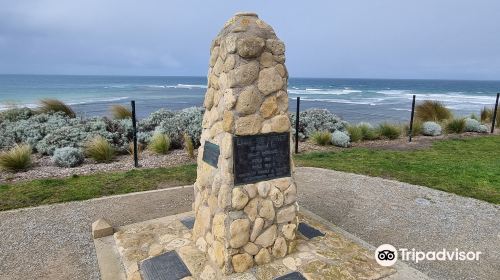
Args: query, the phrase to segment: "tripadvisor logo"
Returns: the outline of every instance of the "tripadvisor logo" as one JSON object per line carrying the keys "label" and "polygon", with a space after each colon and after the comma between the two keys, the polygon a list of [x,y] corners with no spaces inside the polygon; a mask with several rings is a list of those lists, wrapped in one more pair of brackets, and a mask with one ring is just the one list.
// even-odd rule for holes
{"label": "tripadvisor logo", "polygon": [[404,248],[397,249],[393,246],[389,244],[383,244],[376,249],[375,254],[375,258],[378,264],[382,266],[391,266],[395,264],[398,259],[411,262],[418,263],[425,260],[430,261],[478,261],[482,252],[478,251],[461,251],[457,248],[451,251],[444,249],[437,251],[427,251],[429,252],[418,251],[413,248],[411,250]]}

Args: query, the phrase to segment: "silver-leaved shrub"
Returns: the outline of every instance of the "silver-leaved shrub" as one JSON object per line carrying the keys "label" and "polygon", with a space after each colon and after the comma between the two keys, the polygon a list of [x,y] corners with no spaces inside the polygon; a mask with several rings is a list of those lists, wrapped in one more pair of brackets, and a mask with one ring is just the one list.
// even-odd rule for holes
{"label": "silver-leaved shrub", "polygon": [[82,151],[80,149],[72,147],[65,147],[61,148],[56,148],[52,157],[52,162],[53,160],[54,164],[60,167],[74,167],[78,166],[82,164],[84,160],[84,155]]}
{"label": "silver-leaved shrub", "polygon": [[472,132],[485,133],[487,132],[487,128],[485,125],[481,125],[481,124],[478,120],[471,118],[466,118],[465,121],[465,129],[463,129],[467,132]]}
{"label": "silver-leaved shrub", "polygon": [[349,147],[350,145],[350,138],[346,133],[339,130],[337,130],[332,133],[332,144],[339,147]]}
{"label": "silver-leaved shrub", "polygon": [[150,132],[154,131],[157,126],[159,126],[162,121],[166,121],[173,118],[175,116],[175,112],[164,109],[159,110],[152,113],[146,118],[138,122],[138,130],[141,132]]}
{"label": "silver-leaved shrub", "polygon": [[[309,109],[304,111],[300,112],[299,117],[299,124],[298,128],[299,132],[299,139],[301,134],[305,138],[309,138],[314,132],[319,131],[327,131],[332,133],[338,130],[338,131],[345,132],[347,129],[348,122],[342,120],[336,115],[332,113],[326,109]],[[294,134],[295,130],[295,114],[290,114],[290,118],[293,129],[292,129]]]}
{"label": "silver-leaved shrub", "polygon": [[182,145],[183,134],[186,133],[190,136],[195,146],[199,146],[202,128],[202,122],[203,118],[204,108],[200,107],[190,107],[177,112],[174,116],[168,119],[162,121],[155,131],[161,133],[168,135],[170,138],[172,147],[177,148],[181,147]]}
{"label": "silver-leaved shrub", "polygon": [[442,134],[442,128],[438,123],[430,121],[429,121],[422,123],[422,134],[426,136],[438,136]]}

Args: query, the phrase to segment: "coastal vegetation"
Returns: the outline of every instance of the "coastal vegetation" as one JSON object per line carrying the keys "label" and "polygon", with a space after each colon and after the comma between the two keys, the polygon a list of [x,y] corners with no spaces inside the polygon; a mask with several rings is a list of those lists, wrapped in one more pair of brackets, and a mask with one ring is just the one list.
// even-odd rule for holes
{"label": "coastal vegetation", "polygon": [[379,135],[388,139],[393,140],[399,138],[401,134],[401,127],[397,125],[393,124],[385,123],[381,123],[383,124],[380,124],[378,129],[379,131]]}
{"label": "coastal vegetation", "polygon": [[32,154],[31,148],[28,144],[23,144],[19,145],[17,144],[7,151],[0,152],[0,169],[11,171],[22,171],[27,169],[31,166],[32,162],[31,156]]}
{"label": "coastal vegetation", "polygon": [[116,153],[115,149],[111,146],[107,140],[101,136],[96,136],[89,140],[86,145],[85,149],[85,153],[90,157],[96,161],[102,163],[107,163],[112,161]]}
{"label": "coastal vegetation", "polygon": [[194,150],[194,146],[193,141],[191,137],[188,133],[184,133],[183,136],[184,149],[185,149],[187,154],[188,154],[190,158],[194,158],[195,157]]}
{"label": "coastal vegetation", "polygon": [[158,154],[166,154],[170,148],[170,138],[166,135],[162,133],[156,132],[153,136],[148,146],[150,150]]}
{"label": "coastal vegetation", "polygon": [[465,119],[461,118],[457,119],[453,119],[450,121],[446,123],[446,132],[449,133],[453,133],[457,134],[461,133],[465,131]]}
{"label": "coastal vegetation", "polygon": [[75,112],[73,110],[70,106],[59,100],[55,99],[43,99],[41,100],[40,101],[40,105],[38,111],[42,113],[47,113],[60,112],[71,118],[75,118],[76,116]]}
{"label": "coastal vegetation", "polygon": [[[42,109],[15,108],[0,112],[0,149],[5,154],[18,145],[29,146],[36,157],[51,156],[52,160],[43,162],[66,168],[82,165],[85,156],[95,162],[108,163],[114,161],[116,155],[133,154],[133,131],[130,111],[126,106],[118,105],[110,107],[114,118],[100,117],[83,118],[75,115],[69,106],[58,100],[42,100]],[[139,155],[144,148],[158,155],[165,155],[172,149],[184,149],[188,156],[194,159],[196,148],[200,145],[204,108],[192,107],[178,111],[160,110],[137,122],[137,132]],[[328,110],[322,109],[310,109],[300,112],[298,131],[300,141],[310,141],[316,145],[333,145],[346,148],[361,141],[394,140],[408,134],[409,130],[408,125],[385,123],[374,126],[368,123],[350,124]],[[465,132],[484,133],[488,131],[488,127],[475,118],[453,118],[449,110],[440,103],[432,101],[425,101],[417,106],[418,116],[413,125],[413,135],[440,136],[443,132],[453,134]],[[490,120],[493,116],[489,110],[483,109],[480,113],[482,120]],[[11,172],[25,170],[29,165],[24,168],[2,168]],[[290,122],[295,123],[295,115],[290,113]],[[438,121],[422,121],[426,119],[430,119]]]}
{"label": "coastal vegetation", "polygon": [[447,108],[439,101],[426,100],[419,104],[415,108],[415,113],[416,119],[423,122],[428,121],[434,121],[438,122],[450,119],[453,117],[452,112]]}
{"label": "coastal vegetation", "polygon": [[312,141],[316,144],[322,146],[330,144],[332,141],[332,135],[330,132],[326,131],[315,131],[311,136]]}
{"label": "coastal vegetation", "polygon": [[111,106],[110,110],[114,119],[119,120],[127,119],[132,118],[132,112],[126,107],[122,105],[115,105]]}

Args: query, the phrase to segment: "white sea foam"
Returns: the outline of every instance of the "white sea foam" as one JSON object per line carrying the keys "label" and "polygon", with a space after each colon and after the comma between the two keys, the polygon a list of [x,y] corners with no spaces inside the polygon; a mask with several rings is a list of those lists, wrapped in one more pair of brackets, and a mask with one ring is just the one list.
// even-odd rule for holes
{"label": "white sea foam", "polygon": [[353,93],[359,93],[364,92],[359,90],[341,89],[331,89],[326,90],[326,89],[307,88],[305,89],[292,89],[287,91],[292,94],[305,95],[345,95]]}
{"label": "white sea foam", "polygon": [[305,97],[300,100],[314,102],[323,102],[334,103],[349,104],[366,105],[370,105],[374,104],[372,102],[368,102],[357,100],[337,99],[329,99],[313,98],[309,98]]}
{"label": "white sea foam", "polygon": [[130,98],[127,96],[120,96],[122,97],[118,97],[100,98],[90,98],[86,100],[74,101],[68,101],[67,105],[76,105],[92,103],[101,102],[114,102],[124,100]]}
{"label": "white sea foam", "polygon": [[179,88],[188,89],[199,88],[203,89],[208,87],[206,85],[194,84],[178,84],[176,85],[169,85],[164,87],[169,88]]}

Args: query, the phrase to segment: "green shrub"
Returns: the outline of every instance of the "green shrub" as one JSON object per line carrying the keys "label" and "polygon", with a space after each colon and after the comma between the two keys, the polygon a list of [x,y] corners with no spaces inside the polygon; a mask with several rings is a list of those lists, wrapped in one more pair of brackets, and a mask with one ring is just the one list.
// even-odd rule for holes
{"label": "green shrub", "polygon": [[114,105],[110,108],[113,118],[117,120],[127,119],[131,119],[132,117],[132,112],[126,107],[122,105]]}
{"label": "green shrub", "polygon": [[65,147],[61,148],[55,149],[54,154],[52,157],[52,162],[53,160],[54,164],[60,167],[75,167],[82,164],[84,161],[84,156],[80,149],[72,147]]}
{"label": "green shrub", "polygon": [[4,170],[11,171],[20,171],[27,170],[31,166],[32,162],[31,156],[32,152],[31,146],[26,144],[18,145],[17,144],[9,150],[4,152],[0,152],[0,168]]}
{"label": "green shrub", "polygon": [[194,158],[194,147],[192,138],[190,137],[188,133],[184,133],[183,135],[183,139],[184,147],[186,151],[190,158]]}
{"label": "green shrub", "polygon": [[423,122],[428,121],[441,121],[450,119],[453,117],[451,111],[447,108],[440,102],[436,101],[426,100],[420,104],[415,107],[415,115],[418,120]]}
{"label": "green shrub", "polygon": [[43,113],[60,112],[64,113],[66,115],[71,118],[75,118],[76,116],[75,112],[71,109],[71,107],[67,105],[63,102],[59,100],[55,99],[44,99],[40,100],[40,106],[39,111]]}
{"label": "green shrub", "polygon": [[317,131],[313,133],[312,132],[311,138],[314,143],[322,146],[330,144],[332,139],[331,133],[327,131]]}
{"label": "green shrub", "polygon": [[465,129],[466,124],[465,119],[461,118],[463,119],[453,119],[446,123],[446,127],[445,128],[447,133],[455,133],[457,134],[462,133],[466,130]]}
{"label": "green shrub", "polygon": [[349,134],[352,143],[353,142],[358,142],[362,140],[363,140],[363,134],[362,129],[358,126],[348,126],[347,130]]}
{"label": "green shrub", "polygon": [[112,161],[115,155],[115,149],[111,145],[104,137],[100,136],[96,136],[86,143],[85,152],[89,156],[98,162],[103,162],[108,163]]}
{"label": "green shrub", "polygon": [[384,123],[379,125],[378,130],[380,135],[391,140],[399,138],[401,134],[401,130],[400,126],[392,124],[386,123]]}
{"label": "green shrub", "polygon": [[148,145],[148,148],[152,151],[158,154],[165,154],[169,151],[171,143],[169,136],[165,134],[160,133],[156,132],[152,137]]}
{"label": "green shrub", "polygon": [[485,107],[481,110],[480,115],[480,121],[484,123],[485,122],[491,122],[493,114],[493,109]]}

